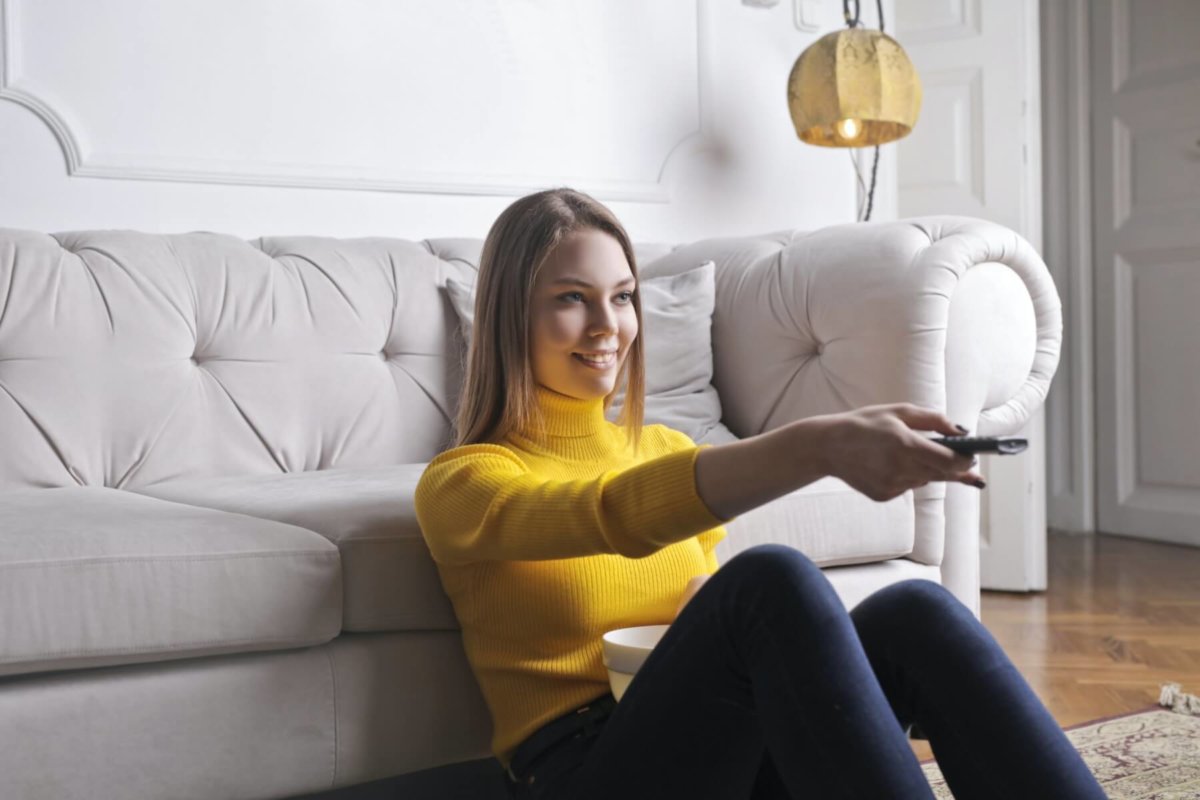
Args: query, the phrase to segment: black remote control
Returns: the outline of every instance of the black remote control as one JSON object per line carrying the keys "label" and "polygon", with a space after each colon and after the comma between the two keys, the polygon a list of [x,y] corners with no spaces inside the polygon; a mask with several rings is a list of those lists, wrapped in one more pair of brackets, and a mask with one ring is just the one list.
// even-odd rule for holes
{"label": "black remote control", "polygon": [[954,436],[950,437],[933,437],[933,441],[957,452],[967,454],[986,453],[1006,455],[1019,453],[1025,450],[1028,445],[1027,439],[1010,436]]}

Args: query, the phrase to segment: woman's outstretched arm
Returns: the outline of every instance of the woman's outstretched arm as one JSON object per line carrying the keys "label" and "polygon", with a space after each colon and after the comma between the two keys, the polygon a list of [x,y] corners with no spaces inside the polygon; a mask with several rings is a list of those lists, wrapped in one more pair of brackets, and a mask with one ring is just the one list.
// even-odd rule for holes
{"label": "woman's outstretched arm", "polygon": [[822,438],[830,423],[830,417],[822,416],[800,420],[758,435],[735,442],[701,449],[696,461],[696,491],[715,516],[726,521],[828,475],[828,467],[822,449]]}
{"label": "woman's outstretched arm", "polygon": [[552,479],[533,473],[517,455],[501,445],[481,443],[461,446],[441,453],[430,462],[417,484],[414,501],[416,516],[434,560],[447,565],[484,561],[561,559],[600,554],[618,554],[633,558],[647,557],[666,546],[722,525],[696,493],[694,457],[710,445],[685,447],[622,469],[612,469],[590,479]]}
{"label": "woman's outstretched arm", "polygon": [[696,486],[698,494],[715,516],[725,521],[828,475],[835,476],[874,500],[885,501],[932,481],[956,481],[983,488],[982,477],[971,471],[973,456],[958,454],[917,431],[936,431],[950,436],[964,433],[940,412],[907,403],[868,406],[842,413],[810,417],[737,442],[702,449],[696,460]]}
{"label": "woman's outstretched arm", "polygon": [[447,564],[501,560],[544,560],[613,553],[633,558],[646,557],[666,546],[723,525],[742,513],[829,474],[837,477],[875,500],[885,500],[931,480],[968,480],[971,460],[916,434],[908,425],[957,433],[941,414],[906,404],[868,407],[845,413],[808,418],[732,444],[690,446],[590,479],[556,480],[534,474],[511,450],[495,444],[470,444],[441,453],[431,461],[417,484],[414,501],[416,516],[435,561]]}

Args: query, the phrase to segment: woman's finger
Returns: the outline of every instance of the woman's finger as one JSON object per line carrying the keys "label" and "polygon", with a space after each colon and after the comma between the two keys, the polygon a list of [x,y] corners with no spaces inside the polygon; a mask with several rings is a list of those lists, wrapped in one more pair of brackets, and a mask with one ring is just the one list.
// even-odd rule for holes
{"label": "woman's finger", "polygon": [[963,475],[957,478],[956,481],[964,484],[973,486],[977,488],[986,488],[986,483],[982,477],[982,476],[974,472]]}
{"label": "woman's finger", "polygon": [[914,456],[923,463],[938,470],[943,474],[950,472],[961,472],[968,469],[976,463],[975,455],[959,453],[928,438],[917,435],[912,441]]}
{"label": "woman's finger", "polygon": [[907,425],[915,430],[932,431],[938,432],[948,436],[965,435],[969,433],[968,429],[953,422],[940,411],[919,406],[909,403],[901,403],[894,407],[894,413]]}

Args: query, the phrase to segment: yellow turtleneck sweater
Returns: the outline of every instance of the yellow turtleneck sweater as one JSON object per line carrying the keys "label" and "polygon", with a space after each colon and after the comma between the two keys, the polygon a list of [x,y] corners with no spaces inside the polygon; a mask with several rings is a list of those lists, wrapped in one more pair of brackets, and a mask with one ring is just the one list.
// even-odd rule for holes
{"label": "yellow turtleneck sweater", "polygon": [[461,627],[465,652],[492,715],[492,751],[506,769],[518,744],[547,722],[610,691],[602,657],[602,634],[615,628],[670,623],[690,578],[717,571],[714,548],[727,532],[696,492],[694,463],[700,448],[687,435],[660,424],[644,426],[641,453],[635,459],[622,427],[605,420],[602,399],[580,400],[537,386],[538,400],[547,417],[544,430],[510,435],[502,444],[472,444],[446,450],[430,461],[415,490],[416,515]]}

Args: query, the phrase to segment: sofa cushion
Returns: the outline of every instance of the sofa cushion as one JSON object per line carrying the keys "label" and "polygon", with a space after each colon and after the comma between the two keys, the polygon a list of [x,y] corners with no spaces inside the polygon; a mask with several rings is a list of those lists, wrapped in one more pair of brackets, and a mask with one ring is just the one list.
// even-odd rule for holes
{"label": "sofa cushion", "polygon": [[417,522],[413,502],[416,485],[426,464],[415,463],[385,467],[329,469],[274,475],[179,480],[141,487],[137,491],[159,498],[299,525],[319,533],[339,548],[344,578],[343,630],[359,632],[401,630],[459,630],[458,622]]}
{"label": "sofa cushion", "polygon": [[313,531],[264,519],[173,503],[101,486],[18,490],[0,495],[0,676],[126,663],[159,661],[225,653],[287,649],[318,644],[334,638],[341,628],[342,590],[338,550]]}
{"label": "sofa cushion", "polygon": [[873,501],[838,478],[829,475],[773,501],[745,512],[725,525],[728,535],[717,546],[715,552],[719,563],[723,563],[740,551],[756,545],[774,542],[789,545],[805,553],[814,563],[823,568],[877,562],[908,556],[913,550],[915,537],[915,518],[913,492],[906,492],[886,502]]}
{"label": "sofa cushion", "polygon": [[[155,497],[291,523],[316,531],[334,541],[340,550],[345,584],[343,629],[358,632],[396,630],[456,630],[460,628],[416,519],[413,496],[425,463],[376,468],[334,469],[279,475],[200,479],[162,483],[138,489]],[[760,542],[779,541],[800,549],[822,566],[877,562],[906,555],[912,550],[914,519],[911,492],[885,503],[876,503],[836,478],[825,478],[748,512],[726,526],[730,535],[717,546],[718,559],[722,564],[736,552]]]}

